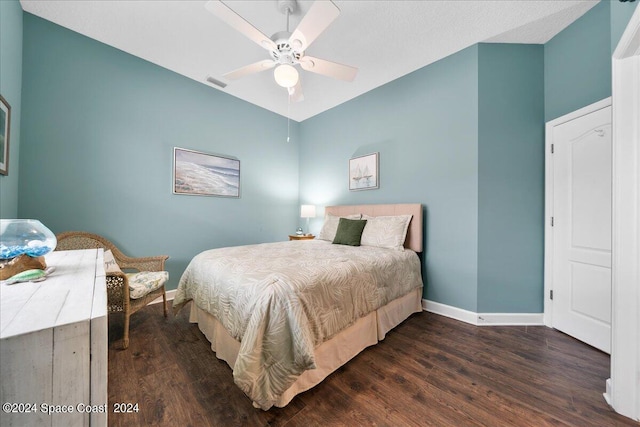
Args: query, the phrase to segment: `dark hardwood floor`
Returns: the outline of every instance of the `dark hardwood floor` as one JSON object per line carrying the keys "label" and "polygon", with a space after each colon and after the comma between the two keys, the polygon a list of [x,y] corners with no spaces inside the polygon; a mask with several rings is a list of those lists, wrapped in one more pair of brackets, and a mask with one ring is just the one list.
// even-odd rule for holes
{"label": "dark hardwood floor", "polygon": [[264,411],[253,408],[251,402],[233,383],[232,372],[225,362],[218,360],[196,325],[188,323],[188,306],[175,317],[163,318],[161,304],[148,307],[131,316],[130,348],[122,350],[122,316],[112,315],[109,320],[109,405],[112,410],[114,403],[138,403],[139,413],[109,413],[109,426],[352,426],[367,425],[390,426],[565,426],[636,426],[640,424],[617,414],[606,405],[602,395],[609,372],[609,356],[554,330],[544,327],[476,327],[444,317],[424,312],[412,316],[394,330],[378,345],[368,348],[313,389],[296,397],[287,407]]}

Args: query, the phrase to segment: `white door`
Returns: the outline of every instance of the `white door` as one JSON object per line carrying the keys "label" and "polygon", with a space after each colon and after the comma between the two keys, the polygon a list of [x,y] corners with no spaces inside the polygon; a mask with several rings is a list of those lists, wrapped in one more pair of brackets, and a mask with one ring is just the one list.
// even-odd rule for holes
{"label": "white door", "polygon": [[553,327],[608,353],[611,348],[611,265],[612,145],[611,107],[609,106],[553,127]]}

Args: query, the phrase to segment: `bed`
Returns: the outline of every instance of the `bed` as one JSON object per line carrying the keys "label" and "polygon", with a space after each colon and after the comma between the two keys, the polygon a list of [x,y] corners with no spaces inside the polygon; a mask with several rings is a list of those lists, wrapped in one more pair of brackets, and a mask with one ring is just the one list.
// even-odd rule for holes
{"label": "bed", "polygon": [[215,249],[202,252],[191,261],[181,278],[173,304],[174,312],[178,311],[191,301],[190,322],[196,323],[211,344],[212,350],[232,368],[234,381],[253,402],[254,406],[267,410],[273,406],[284,407],[298,394],[313,387],[368,346],[374,345],[411,314],[422,310],[422,277],[418,253],[422,252],[422,206],[418,204],[396,204],[392,205],[358,205],[325,207],[326,219],[324,233],[329,221],[339,218],[367,218],[370,228],[391,217],[410,216],[404,243],[394,248],[376,246],[369,236],[368,245],[359,246],[337,245],[323,239],[291,241]]}

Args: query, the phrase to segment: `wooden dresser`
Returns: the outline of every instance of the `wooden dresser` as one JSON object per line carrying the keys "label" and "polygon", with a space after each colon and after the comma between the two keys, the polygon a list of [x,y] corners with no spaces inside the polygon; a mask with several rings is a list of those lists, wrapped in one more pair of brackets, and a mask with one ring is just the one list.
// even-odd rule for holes
{"label": "wooden dresser", "polygon": [[48,266],[55,266],[55,271],[43,282],[0,285],[0,402],[3,406],[0,416],[0,423],[3,427],[14,426],[106,426],[108,409],[107,392],[107,298],[102,249],[52,252],[45,257]]}

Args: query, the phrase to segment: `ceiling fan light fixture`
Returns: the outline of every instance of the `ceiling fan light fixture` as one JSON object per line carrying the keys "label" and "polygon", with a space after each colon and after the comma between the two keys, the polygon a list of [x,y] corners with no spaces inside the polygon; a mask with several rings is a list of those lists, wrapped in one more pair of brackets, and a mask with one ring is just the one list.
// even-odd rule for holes
{"label": "ceiling fan light fixture", "polygon": [[295,86],[299,80],[299,76],[298,72],[294,66],[287,64],[280,64],[275,68],[274,72],[274,76],[276,83],[282,87],[286,88],[290,88]]}

